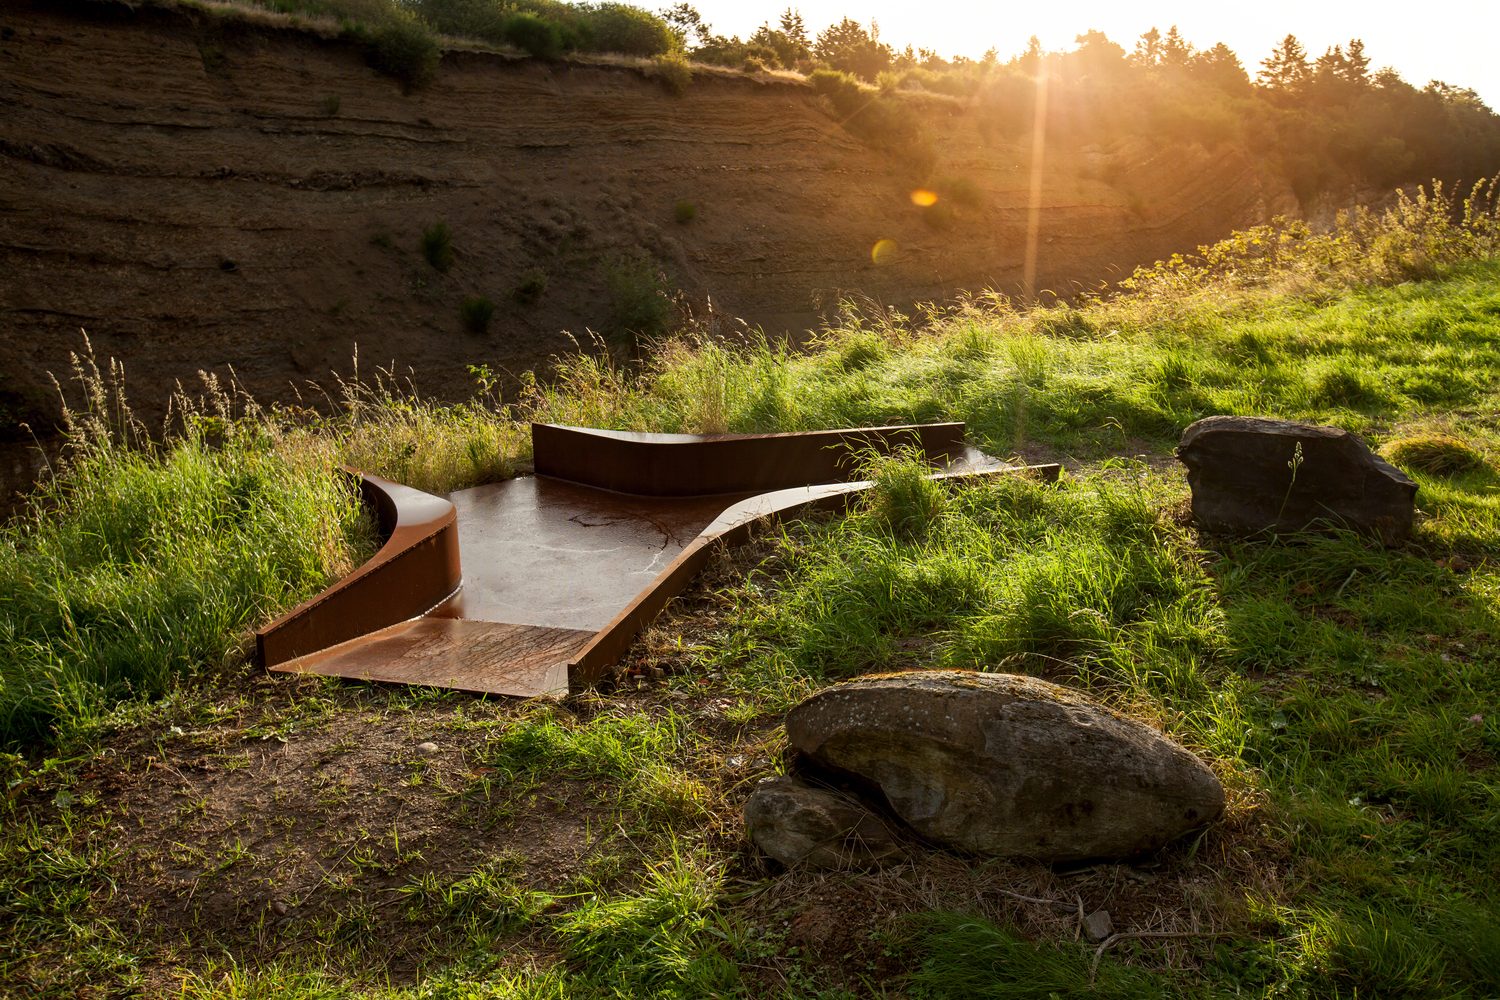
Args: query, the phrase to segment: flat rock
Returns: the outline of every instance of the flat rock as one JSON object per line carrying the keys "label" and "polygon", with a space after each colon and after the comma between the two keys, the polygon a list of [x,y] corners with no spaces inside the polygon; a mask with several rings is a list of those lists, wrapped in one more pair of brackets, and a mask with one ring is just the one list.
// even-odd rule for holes
{"label": "flat rock", "polygon": [[869,868],[902,860],[905,855],[884,821],[850,794],[812,787],[795,777],[781,776],[761,780],[743,808],[747,835],[769,856],[789,866],[799,865],[827,869]]}
{"label": "flat rock", "polygon": [[1323,526],[1343,527],[1379,537],[1388,545],[1400,544],[1411,532],[1417,486],[1409,477],[1374,454],[1360,439],[1342,429],[1283,420],[1234,416],[1213,416],[1193,423],[1183,434],[1176,457],[1187,467],[1194,519],[1208,531],[1242,535],[1270,532],[1295,532]]}
{"label": "flat rock", "polygon": [[1080,693],[1030,677],[957,671],[923,671],[861,678],[823,690],[791,710],[785,725],[790,745],[821,767],[852,775],[878,786],[895,813],[922,837],[961,849],[1002,856],[1057,861],[1126,857],[1153,850],[1220,815],[1224,804],[1223,787],[1205,763],[1152,728],[1124,717]]}

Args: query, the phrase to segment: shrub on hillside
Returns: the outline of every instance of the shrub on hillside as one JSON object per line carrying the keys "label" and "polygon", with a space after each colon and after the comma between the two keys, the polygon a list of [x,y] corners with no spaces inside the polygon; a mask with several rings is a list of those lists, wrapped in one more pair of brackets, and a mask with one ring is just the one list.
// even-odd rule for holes
{"label": "shrub on hillside", "polygon": [[519,12],[505,22],[502,33],[504,40],[535,57],[554,58],[562,54],[564,47],[563,32],[558,24],[528,12]]}
{"label": "shrub on hillside", "polygon": [[377,71],[400,80],[409,89],[420,87],[435,79],[441,55],[437,40],[423,22],[412,12],[401,10],[394,13],[389,21],[376,27],[365,34],[366,59]]}
{"label": "shrub on hillside", "polygon": [[676,37],[662,19],[640,8],[621,3],[605,2],[579,5],[588,48],[594,51],[604,51],[646,57],[663,55],[679,48]]}
{"label": "shrub on hillside", "polygon": [[664,336],[671,328],[675,308],[669,296],[670,285],[666,275],[650,259],[632,259],[622,257],[614,262],[606,272],[606,285],[612,305],[611,336],[620,341],[635,343]]}
{"label": "shrub on hillside", "polygon": [[421,240],[421,246],[424,257],[432,267],[441,272],[446,272],[454,262],[454,255],[451,238],[451,230],[447,223],[439,221],[424,228]]}
{"label": "shrub on hillside", "polygon": [[533,303],[545,292],[547,285],[547,277],[545,272],[540,269],[532,269],[526,273],[511,293],[512,298],[518,303],[524,305]]}
{"label": "shrub on hillside", "polygon": [[829,69],[819,69],[808,75],[809,82],[817,92],[827,97],[846,129],[877,147],[889,150],[900,150],[912,148],[918,139],[918,117],[912,109],[894,99],[882,97],[877,93],[864,87],[851,74]]}
{"label": "shrub on hillside", "polygon": [[460,306],[460,318],[465,329],[469,332],[475,334],[482,334],[487,332],[490,321],[496,308],[493,302],[482,296],[471,296],[465,298]]}
{"label": "shrub on hillside", "polygon": [[660,80],[671,94],[679,96],[685,92],[692,79],[692,70],[679,51],[654,57],[651,74]]}

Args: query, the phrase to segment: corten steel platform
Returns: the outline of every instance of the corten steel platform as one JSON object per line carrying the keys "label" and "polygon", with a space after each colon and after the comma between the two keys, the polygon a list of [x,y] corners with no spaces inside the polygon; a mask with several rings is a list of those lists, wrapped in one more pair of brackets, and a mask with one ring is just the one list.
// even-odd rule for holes
{"label": "corten steel platform", "polygon": [[532,424],[536,475],[460,491],[444,500],[367,474],[360,477],[362,496],[377,514],[385,544],[365,565],[257,633],[258,657],[269,670],[444,687],[526,697],[566,694],[597,682],[643,629],[709,560],[714,546],[741,544],[755,523],[795,517],[807,510],[844,510],[870,483],[850,481],[865,454],[914,445],[942,477],[1024,472],[1055,480],[1059,466],[1008,467],[963,444],[964,424],[952,423],[766,435],[678,435],[614,432]]}

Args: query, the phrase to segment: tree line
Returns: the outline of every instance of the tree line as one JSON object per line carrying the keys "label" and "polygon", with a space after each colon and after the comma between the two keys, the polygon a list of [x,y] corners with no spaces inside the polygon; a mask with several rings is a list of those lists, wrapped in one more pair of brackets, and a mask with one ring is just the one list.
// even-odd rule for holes
{"label": "tree line", "polygon": [[1166,141],[1239,142],[1283,173],[1302,198],[1349,182],[1391,186],[1434,179],[1465,183],[1500,173],[1500,119],[1473,90],[1434,80],[1417,88],[1389,67],[1372,70],[1371,58],[1358,37],[1331,46],[1314,59],[1296,36],[1288,33],[1260,63],[1253,78],[1236,53],[1222,42],[1200,51],[1174,27],[1145,31],[1129,51],[1095,29],[1077,35],[1072,50],[1048,52],[1034,36],[1022,51],[1003,61],[993,47],[979,59],[945,58],[926,48],[895,47],[881,39],[878,23],[865,25],[846,17],[812,36],[798,9],[788,9],[744,40],[715,33],[690,4],[680,3],[659,13],[694,61],[756,68],[837,71],[893,97],[903,91],[927,91],[965,98],[998,133],[1021,133],[1032,128],[1038,78],[1045,74],[1049,83],[1048,132],[1057,141],[1101,142],[1135,133]]}
{"label": "tree line", "polygon": [[1133,134],[1165,142],[1238,143],[1288,180],[1301,199],[1348,183],[1387,187],[1436,179],[1464,184],[1500,173],[1500,119],[1473,90],[1434,80],[1417,88],[1389,67],[1374,69],[1361,39],[1340,41],[1313,58],[1298,38],[1288,33],[1250,74],[1236,53],[1222,42],[1199,51],[1173,26],[1163,33],[1153,26],[1127,49],[1094,29],[1077,35],[1072,49],[1046,52],[1036,38],[1006,60],[993,47],[978,59],[946,58],[926,48],[897,48],[881,38],[879,25],[842,18],[814,35],[798,9],[788,8],[744,39],[718,34],[687,1],[655,12],[610,0],[258,0],[271,8],[342,17],[346,31],[364,40],[373,65],[418,87],[436,74],[440,51],[433,33],[480,39],[553,59],[571,52],[617,52],[664,61],[677,91],[691,76],[683,60],[755,70],[792,70],[805,75],[852,131],[893,151],[922,155],[922,107],[906,97],[928,93],[956,98],[989,135],[1020,137],[1033,127],[1039,79],[1048,81],[1047,132],[1051,142],[1104,143]]}

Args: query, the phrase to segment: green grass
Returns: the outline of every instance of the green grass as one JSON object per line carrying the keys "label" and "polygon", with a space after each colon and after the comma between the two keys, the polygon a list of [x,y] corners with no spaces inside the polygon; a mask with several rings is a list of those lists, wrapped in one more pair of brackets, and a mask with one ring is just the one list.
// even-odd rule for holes
{"label": "green grass", "polygon": [[[576,354],[509,408],[497,405],[488,369],[474,369],[485,393],[460,407],[429,404],[381,377],[346,386],[336,414],[235,412],[220,393],[162,444],[146,447],[96,374],[92,409],[75,417],[73,460],[27,517],[0,532],[0,671],[10,744],[44,741],[54,756],[7,757],[0,857],[0,983],[67,996],[81,983],[128,987],[149,967],[173,969],[172,989],[186,997],[899,997],[1485,997],[1500,994],[1500,710],[1500,472],[1500,264],[1486,253],[1397,245],[1376,271],[1319,243],[1271,268],[1247,265],[1248,240],[1138,276],[1139,291],[1113,300],[1026,311],[982,297],[920,320],[854,307],[806,353],[761,341],[736,348],[706,336],[663,341],[637,366]],[[99,915],[126,863],[104,835],[119,818],[81,789],[104,733],[182,721],[173,739],[218,743],[246,767],[256,747],[359,712],[364,697],[417,729],[436,705],[484,706],[454,694],[331,686],[243,722],[244,697],[201,694],[222,665],[236,663],[248,629],[357,558],[370,536],[328,467],[342,459],[435,491],[506,474],[526,456],[527,419],[660,431],[783,430],[958,418],[986,451],[1062,454],[1075,473],[1053,487],[1021,478],[937,485],[907,455],[870,462],[875,487],[847,517],[806,522],[761,539],[717,592],[701,591],[632,650],[632,664],[670,661],[680,673],[647,695],[611,690],[561,706],[514,706],[476,729],[453,784],[410,762],[385,783],[394,795],[436,795],[476,831],[551,828],[571,794],[589,853],[574,870],[541,878],[520,854],[497,853],[469,871],[425,870],[419,847],[375,831],[345,865],[359,876],[407,878],[315,917],[284,956],[218,938],[149,953],[135,930]],[[1160,728],[1210,762],[1229,793],[1226,819],[1159,854],[1141,877],[1184,887],[1132,912],[1129,892],[1096,873],[1017,869],[1042,895],[1114,909],[1118,928],[1180,935],[1117,939],[1103,954],[1075,937],[1076,917],[1029,917],[983,887],[989,864],[822,878],[767,873],[744,850],[733,813],[756,776],[775,772],[779,713],[832,680],[874,671],[938,666],[1027,672],[1074,685]],[[1212,413],[1250,413],[1336,423],[1364,436],[1417,479],[1422,514],[1411,542],[1393,550],[1349,533],[1244,541],[1200,539],[1188,523],[1181,471],[1131,457],[1165,453],[1188,422]],[[417,982],[392,982],[378,956],[385,937],[426,920],[444,929],[423,932]],[[203,851],[204,877],[231,877],[264,850],[249,835]],[[855,932],[830,952],[807,943],[803,921]],[[837,919],[814,908],[843,891],[867,900]],[[188,797],[174,806],[186,823],[209,807]]]}
{"label": "green grass", "polygon": [[1349,291],[1323,301],[1242,291],[1159,304],[1125,301],[1079,310],[1056,309],[1023,314],[972,306],[949,313],[928,335],[914,341],[905,328],[851,318],[823,338],[822,349],[802,355],[768,342],[738,350],[711,343],[665,350],[637,377],[613,379],[585,357],[565,364],[560,382],[542,391],[542,409],[623,429],[697,430],[706,420],[720,419],[730,431],[798,430],[902,421],[965,420],[974,443],[996,454],[1038,443],[1086,455],[1122,450],[1134,439],[1159,450],[1168,447],[1191,421],[1217,413],[1246,413],[1334,424],[1377,438],[1394,424],[1434,413],[1482,411],[1493,405],[1500,365],[1498,265],[1479,262],[1455,268],[1448,281]]}
{"label": "green grass", "polygon": [[242,663],[250,632],[348,571],[369,553],[374,529],[348,482],[333,469],[340,461],[428,489],[453,489],[510,475],[523,429],[479,400],[459,407],[433,407],[402,393],[382,375],[371,385],[345,384],[341,412],[331,418],[239,408],[234,396],[210,380],[206,404],[178,398],[179,426],[164,444],[150,444],[128,409],[116,375],[105,376],[86,358],[76,374],[90,409],[69,414],[69,446],[59,475],[40,486],[27,516],[0,529],[0,747],[55,745],[98,728],[118,703],[156,700],[177,687]]}
{"label": "green grass", "polygon": [[122,403],[111,414],[104,383],[96,371],[86,372],[97,405],[90,413],[72,416],[72,438],[63,475],[40,487],[29,519],[0,531],[0,737],[6,745],[48,743],[94,725],[117,701],[160,698],[181,679],[213,671],[237,651],[248,629],[315,592],[349,568],[360,539],[368,534],[359,505],[347,487],[318,465],[327,454],[276,448],[265,426],[191,414],[181,437],[163,454],[129,444],[138,437]]}

